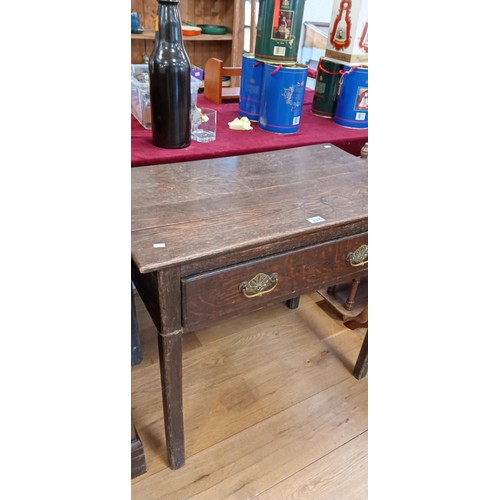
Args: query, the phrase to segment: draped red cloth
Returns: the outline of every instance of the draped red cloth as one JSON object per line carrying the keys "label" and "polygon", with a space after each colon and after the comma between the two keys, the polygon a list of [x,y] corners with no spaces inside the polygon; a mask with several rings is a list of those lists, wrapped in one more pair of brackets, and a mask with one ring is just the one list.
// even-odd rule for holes
{"label": "draped red cloth", "polygon": [[322,143],[331,143],[356,156],[360,156],[360,150],[368,140],[368,129],[351,129],[335,124],[332,119],[316,116],[311,111],[314,92],[311,88],[306,90],[299,131],[293,134],[276,134],[260,129],[257,122],[252,122],[253,131],[241,131],[229,129],[228,123],[238,117],[239,103],[235,101],[217,105],[205,99],[203,94],[198,95],[197,107],[209,107],[217,110],[217,137],[215,141],[208,143],[198,143],[193,141],[189,147],[178,149],[165,149],[156,147],[152,144],[151,131],[144,128],[132,115],[131,120],[131,167],[240,155],[265,151],[277,150]]}

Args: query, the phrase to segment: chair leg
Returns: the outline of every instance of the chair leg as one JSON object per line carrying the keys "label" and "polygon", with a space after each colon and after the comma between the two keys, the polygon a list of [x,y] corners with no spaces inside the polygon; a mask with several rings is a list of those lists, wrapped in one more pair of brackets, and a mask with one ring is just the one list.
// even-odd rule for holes
{"label": "chair leg", "polygon": [[143,445],[136,431],[132,417],[131,424],[131,478],[133,479],[147,472],[147,467],[145,458]]}
{"label": "chair leg", "polygon": [[142,348],[139,334],[139,330],[136,312],[133,287],[131,293],[131,365],[136,365],[142,362],[143,356]]}
{"label": "chair leg", "polygon": [[353,370],[353,374],[355,378],[360,379],[366,376],[368,369],[368,331],[367,331],[359,354],[355,365]]}

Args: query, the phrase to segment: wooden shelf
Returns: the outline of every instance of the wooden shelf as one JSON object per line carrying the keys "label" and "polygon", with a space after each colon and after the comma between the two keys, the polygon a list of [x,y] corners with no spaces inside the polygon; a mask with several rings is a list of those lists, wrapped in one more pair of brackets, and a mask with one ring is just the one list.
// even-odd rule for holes
{"label": "wooden shelf", "polygon": [[[218,35],[203,34],[183,37],[185,47],[191,63],[203,70],[208,59],[214,57],[224,60],[224,66],[241,66],[243,53],[244,35],[245,1],[241,0],[186,0],[179,3],[180,18],[186,23],[195,25],[208,24],[224,26],[229,30],[226,34]],[[145,29],[143,33],[131,33],[131,64],[143,63],[145,56],[149,56],[153,50],[155,38],[155,26],[158,9],[157,0],[131,0],[131,10],[140,14],[141,24]]]}
{"label": "wooden shelf", "polygon": [[[232,41],[233,37],[231,33],[227,33],[222,35],[211,35],[205,34],[190,36],[184,36],[183,39],[184,42],[197,41],[224,41],[222,40]],[[151,29],[147,29],[142,33],[131,33],[131,39],[142,40],[155,40],[155,31]]]}

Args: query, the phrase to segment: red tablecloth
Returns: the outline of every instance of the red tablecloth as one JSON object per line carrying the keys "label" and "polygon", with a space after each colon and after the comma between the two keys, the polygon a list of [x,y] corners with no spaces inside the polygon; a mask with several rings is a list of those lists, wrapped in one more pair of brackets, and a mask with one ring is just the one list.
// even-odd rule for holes
{"label": "red tablecloth", "polygon": [[311,109],[314,91],[308,88],[306,92],[299,131],[293,134],[282,135],[265,131],[259,128],[257,122],[252,122],[253,131],[237,131],[229,129],[228,123],[238,116],[239,105],[237,101],[217,105],[207,100],[202,93],[198,95],[198,105],[213,108],[218,111],[217,122],[217,139],[210,143],[198,143],[193,141],[189,147],[178,149],[166,149],[155,147],[152,143],[150,130],[146,130],[132,115],[131,120],[131,163],[132,167],[230,156],[323,143],[332,143],[344,150],[358,157],[361,149],[368,140],[368,129],[350,129],[335,124],[332,119],[323,118],[312,114]]}

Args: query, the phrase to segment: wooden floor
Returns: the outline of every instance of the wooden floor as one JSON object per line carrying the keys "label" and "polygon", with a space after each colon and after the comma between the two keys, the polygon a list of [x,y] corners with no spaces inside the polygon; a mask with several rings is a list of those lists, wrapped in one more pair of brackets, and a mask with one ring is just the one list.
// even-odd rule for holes
{"label": "wooden floor", "polygon": [[183,364],[186,465],[175,471],[168,468],[166,461],[156,336],[156,331],[137,293],[136,305],[144,357],[142,363],[132,367],[132,413],[139,436],[143,443],[148,471],[131,482],[132,500],[177,499],[271,499],[292,498],[342,500],[365,500],[368,496],[368,377],[358,381],[351,375],[366,329],[349,330],[318,293],[302,296],[299,308],[291,311],[284,304],[221,323],[207,329],[185,335]]}

